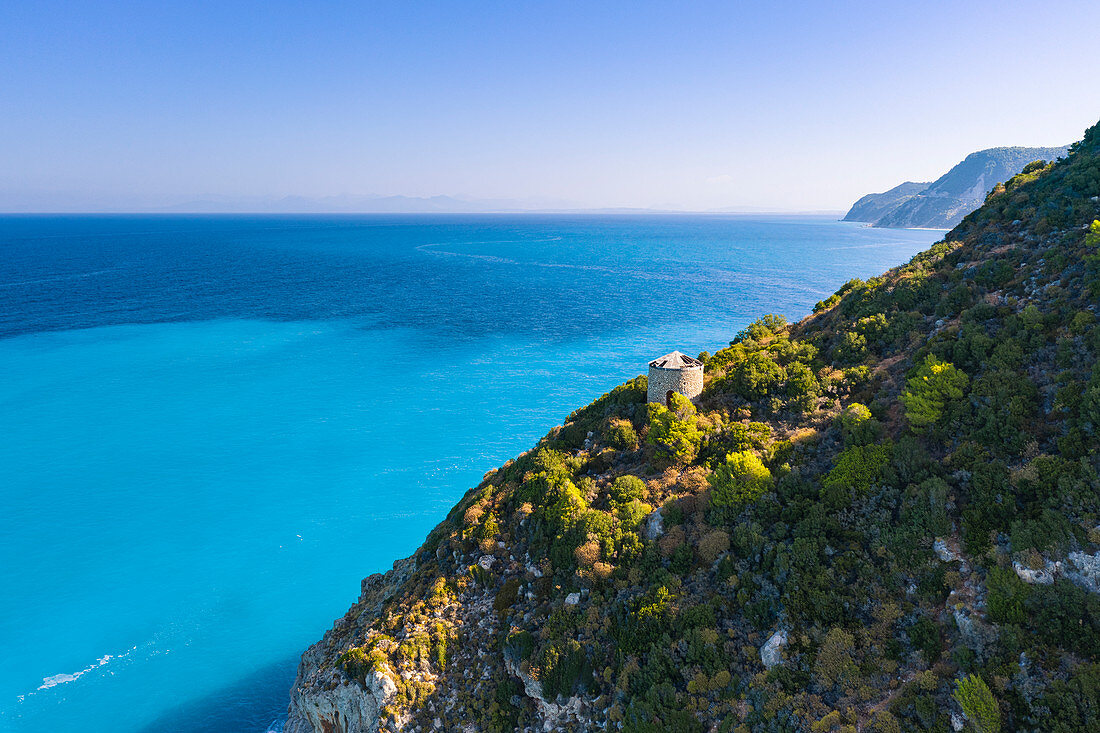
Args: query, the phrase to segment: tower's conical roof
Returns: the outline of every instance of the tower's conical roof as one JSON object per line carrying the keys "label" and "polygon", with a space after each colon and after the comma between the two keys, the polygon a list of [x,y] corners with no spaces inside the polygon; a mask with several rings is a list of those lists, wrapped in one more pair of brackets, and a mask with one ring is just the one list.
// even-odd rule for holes
{"label": "tower's conical roof", "polygon": [[691,367],[702,366],[702,362],[695,358],[682,353],[678,351],[674,351],[650,362],[649,366],[664,369],[678,369]]}

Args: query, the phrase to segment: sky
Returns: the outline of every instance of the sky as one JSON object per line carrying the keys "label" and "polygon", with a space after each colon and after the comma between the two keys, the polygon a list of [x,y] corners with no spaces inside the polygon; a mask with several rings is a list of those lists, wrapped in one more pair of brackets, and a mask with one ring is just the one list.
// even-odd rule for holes
{"label": "sky", "polygon": [[139,211],[216,199],[243,210],[280,197],[438,196],[502,200],[529,207],[644,207],[689,209],[843,210],[864,193],[885,190],[905,180],[933,180],[972,151],[1002,145],[1052,146],[1072,142],[1100,118],[1099,4],[1093,0],[925,2],[727,2],[381,1],[57,2],[0,2],[0,211]]}

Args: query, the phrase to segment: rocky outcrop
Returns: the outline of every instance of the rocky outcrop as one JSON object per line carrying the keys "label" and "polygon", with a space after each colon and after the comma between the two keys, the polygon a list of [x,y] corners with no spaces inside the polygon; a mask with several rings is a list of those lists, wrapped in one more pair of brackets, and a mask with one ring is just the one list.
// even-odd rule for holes
{"label": "rocky outcrop", "polygon": [[1013,568],[1019,578],[1029,584],[1050,585],[1058,577],[1063,577],[1092,593],[1100,593],[1100,553],[1093,555],[1077,551],[1068,554],[1066,560],[1045,560],[1042,568],[1030,568],[1017,561],[1013,562]]}
{"label": "rocky outcrop", "polygon": [[782,663],[782,651],[787,642],[787,632],[783,629],[779,629],[770,637],[760,650],[760,654],[761,660],[765,667],[770,669]]}
{"label": "rocky outcrop", "polygon": [[284,733],[377,733],[382,710],[397,690],[394,680],[379,671],[366,674],[362,683],[348,678],[336,662],[342,654],[359,642],[356,633],[358,619],[377,617],[383,604],[416,569],[412,557],[395,562],[392,570],[384,574],[373,574],[362,581],[360,598],[354,607],[303,654],[293,688]]}

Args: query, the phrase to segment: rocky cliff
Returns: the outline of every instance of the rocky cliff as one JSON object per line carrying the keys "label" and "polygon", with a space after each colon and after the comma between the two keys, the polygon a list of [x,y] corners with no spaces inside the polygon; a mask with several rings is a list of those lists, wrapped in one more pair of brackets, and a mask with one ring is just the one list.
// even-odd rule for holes
{"label": "rocky cliff", "polygon": [[872,194],[859,199],[843,220],[868,222],[880,227],[898,227],[951,228],[982,204],[987,194],[997,185],[1020,173],[1028,164],[1037,161],[1049,162],[1065,156],[1068,146],[1045,148],[1007,147],[989,149],[973,153],[931,184],[921,184],[905,183],[882,194]]}
{"label": "rocky cliff", "polygon": [[573,413],[532,450],[490,473],[459,502],[412,557],[365,581],[359,601],[303,656],[290,707],[289,733],[350,733],[384,731],[878,731],[1084,731],[1100,729],[1100,328],[1100,129],[1097,124],[1063,161],[1012,177],[940,242],[905,265],[865,282],[853,279],[796,325],[765,315],[714,355],[702,354],[707,380],[699,399],[647,406],[645,377],[632,380]]}
{"label": "rocky cliff", "polygon": [[905,182],[885,192],[869,194],[862,197],[854,204],[842,220],[873,223],[880,220],[902,204],[929,187],[930,183]]}

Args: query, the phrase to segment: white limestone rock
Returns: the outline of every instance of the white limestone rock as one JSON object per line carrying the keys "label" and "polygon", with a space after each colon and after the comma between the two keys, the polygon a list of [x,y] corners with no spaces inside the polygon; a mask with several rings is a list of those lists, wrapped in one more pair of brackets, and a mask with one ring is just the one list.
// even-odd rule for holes
{"label": "white limestone rock", "polygon": [[933,549],[938,558],[943,562],[949,562],[956,561],[961,559],[957,552],[950,548],[942,538],[936,538],[933,544]]}
{"label": "white limestone rock", "polygon": [[[377,733],[382,709],[396,692],[394,680],[378,671],[366,676],[363,684],[348,678],[333,660],[354,643],[348,636],[350,615],[337,621],[329,631],[303,654],[293,688],[284,733]],[[385,574],[375,574],[363,580],[359,604],[352,609],[358,613],[357,618],[377,616],[385,599],[410,576],[417,566],[412,557],[394,563],[393,570]]]}
{"label": "white limestone rock", "polygon": [[580,592],[572,592],[567,595],[564,602],[566,606],[575,606],[579,604],[580,600]]}
{"label": "white limestone rock", "polygon": [[1065,569],[1065,577],[1081,587],[1093,593],[1100,593],[1100,553],[1091,555],[1078,551],[1069,553]]}
{"label": "white limestone rock", "polygon": [[657,539],[664,534],[663,523],[663,516],[660,509],[656,509],[648,515],[644,521],[643,530],[646,539],[652,541]]}
{"label": "white limestone rock", "polygon": [[762,663],[769,669],[783,663],[782,652],[787,643],[788,638],[786,629],[779,629],[770,637],[760,650],[760,655]]}
{"label": "white limestone rock", "polygon": [[1025,566],[1017,561],[1013,561],[1013,569],[1021,580],[1029,584],[1037,584],[1046,585],[1054,583],[1054,576],[1055,564],[1048,561],[1047,566],[1041,569],[1033,569]]}

